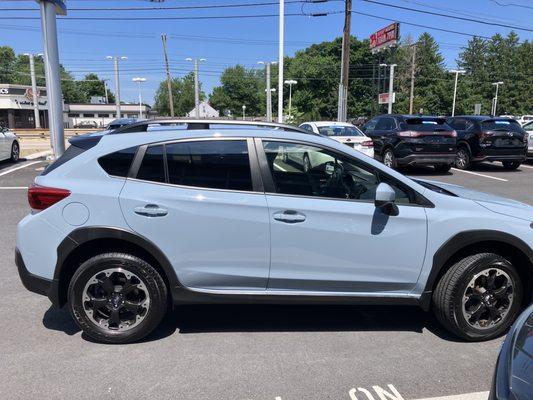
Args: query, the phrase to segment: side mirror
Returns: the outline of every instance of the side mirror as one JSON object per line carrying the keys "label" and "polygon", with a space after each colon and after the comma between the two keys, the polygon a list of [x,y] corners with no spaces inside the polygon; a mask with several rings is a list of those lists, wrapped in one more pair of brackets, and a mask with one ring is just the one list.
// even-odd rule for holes
{"label": "side mirror", "polygon": [[394,190],[391,186],[386,183],[380,183],[376,189],[375,200],[375,206],[380,209],[385,213],[391,215],[398,215],[398,209],[395,203],[396,194]]}

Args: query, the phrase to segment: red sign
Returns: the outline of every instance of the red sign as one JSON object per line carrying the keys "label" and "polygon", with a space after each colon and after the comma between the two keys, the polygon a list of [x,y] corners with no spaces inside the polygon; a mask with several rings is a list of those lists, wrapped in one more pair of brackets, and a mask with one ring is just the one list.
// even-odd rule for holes
{"label": "red sign", "polygon": [[396,44],[399,38],[399,23],[396,22],[386,27],[381,29],[370,36],[370,48],[373,52],[378,51],[382,48],[394,45]]}

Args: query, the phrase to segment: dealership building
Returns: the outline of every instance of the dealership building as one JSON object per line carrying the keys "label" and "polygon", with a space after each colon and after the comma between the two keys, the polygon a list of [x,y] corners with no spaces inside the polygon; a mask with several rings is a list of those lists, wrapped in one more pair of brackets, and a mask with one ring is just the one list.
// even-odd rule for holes
{"label": "dealership building", "polygon": [[[5,126],[12,129],[21,128],[31,128],[35,127],[35,122],[33,98],[33,94],[31,86],[22,85],[0,84],[0,126]],[[41,126],[45,128],[48,126],[48,108],[46,88],[42,87],[37,87],[37,94],[39,106],[39,113]]]}
{"label": "dealership building", "polygon": [[[30,129],[35,127],[33,96],[31,86],[22,85],[0,84],[0,126],[5,126],[11,129]],[[107,104],[100,97],[92,98],[92,103],[76,104],[63,104],[63,119],[65,128],[74,128],[79,126],[99,128],[104,127],[116,118],[116,104]],[[139,104],[121,104],[121,118],[139,118],[139,114],[142,108],[142,114],[145,119],[154,116],[150,106],[143,104],[140,109]],[[48,128],[48,108],[46,88],[38,86],[37,90],[41,128]]]}

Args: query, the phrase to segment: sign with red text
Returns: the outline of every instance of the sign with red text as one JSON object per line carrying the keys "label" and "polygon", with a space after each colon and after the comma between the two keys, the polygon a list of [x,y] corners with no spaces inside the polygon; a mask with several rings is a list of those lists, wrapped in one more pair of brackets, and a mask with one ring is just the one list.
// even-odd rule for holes
{"label": "sign with red text", "polygon": [[396,45],[399,39],[399,23],[395,22],[385,27],[374,33],[370,37],[370,48],[373,54],[385,48]]}

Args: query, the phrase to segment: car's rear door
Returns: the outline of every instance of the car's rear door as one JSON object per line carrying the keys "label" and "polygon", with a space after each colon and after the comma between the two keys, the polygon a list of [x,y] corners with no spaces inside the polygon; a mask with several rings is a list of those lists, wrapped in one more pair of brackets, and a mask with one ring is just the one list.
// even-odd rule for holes
{"label": "car's rear door", "polygon": [[[263,139],[256,142],[263,175],[271,223],[271,268],[268,289],[274,291],[346,292],[361,294],[368,293],[372,294],[383,293],[407,294],[416,284],[425,256],[427,230],[425,208],[414,203],[414,196],[406,186],[355,158],[318,146],[304,143],[270,139]],[[397,192],[398,215],[387,216],[374,206],[375,191],[379,182],[388,182]],[[306,172],[303,166],[292,162],[286,164],[283,154],[294,151],[310,154],[314,160],[322,160],[322,164],[315,164],[312,169]]]}
{"label": "car's rear door", "polygon": [[192,288],[222,290],[262,290],[266,288],[270,262],[269,217],[265,196],[260,181],[250,167],[256,162],[252,139],[188,140],[142,147],[134,162],[134,166],[140,162],[135,178],[128,178],[120,195],[120,204],[127,222],[132,229],[151,241],[162,250],[174,267],[181,284]]}

